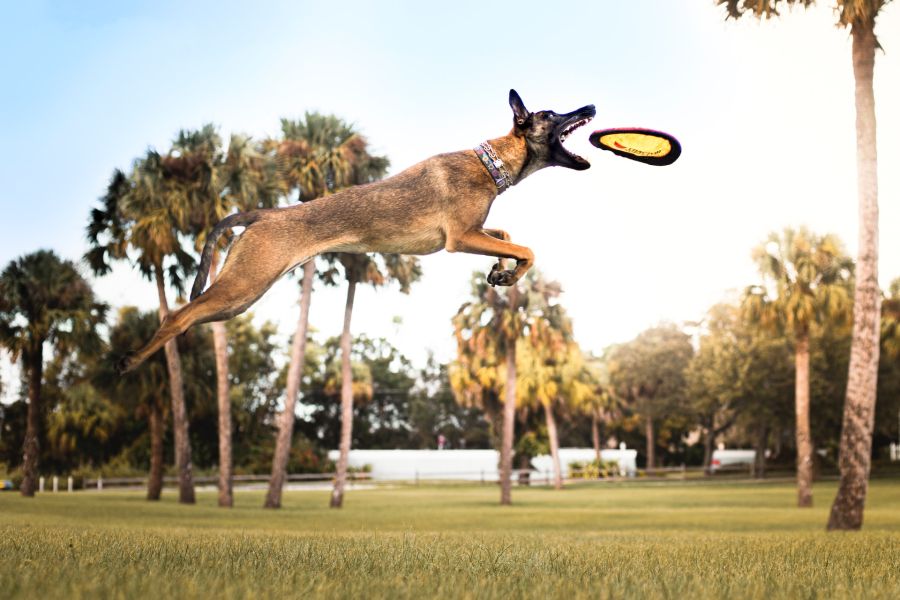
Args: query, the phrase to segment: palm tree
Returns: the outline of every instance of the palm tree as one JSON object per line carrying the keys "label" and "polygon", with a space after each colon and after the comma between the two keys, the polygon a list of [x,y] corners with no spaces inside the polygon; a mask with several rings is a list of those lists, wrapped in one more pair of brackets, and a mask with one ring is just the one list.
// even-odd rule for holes
{"label": "palm tree", "polygon": [[768,241],[755,249],[753,255],[761,274],[772,290],[772,295],[765,285],[752,286],[746,291],[743,303],[744,313],[751,321],[791,336],[795,346],[795,389],[798,507],[812,507],[813,449],[809,421],[809,350],[810,330],[814,323],[841,323],[849,311],[849,296],[848,287],[853,264],[844,254],[839,241],[832,235],[816,236],[802,228],[796,231],[788,228],[780,235],[770,234]]}
{"label": "palm tree", "polygon": [[[284,189],[297,191],[299,201],[306,202],[333,193],[343,187],[371,182],[383,176],[389,164],[387,158],[369,155],[367,141],[339,117],[312,112],[305,114],[304,119],[295,121],[282,119],[282,138],[281,142],[269,141],[268,145],[275,155]],[[264,506],[268,508],[279,508],[293,432],[296,403],[304,364],[312,286],[316,274],[315,259],[304,263],[301,284],[300,311],[297,328],[293,337],[290,361],[287,375],[285,405],[280,416],[269,486]],[[332,271],[322,278],[328,284],[336,284]],[[332,266],[338,261],[338,255],[332,254],[327,259]]]}
{"label": "palm tree", "polygon": [[342,265],[348,285],[341,342],[341,431],[339,447],[339,458],[337,464],[333,490],[330,499],[330,508],[342,508],[349,453],[352,439],[353,405],[353,382],[351,362],[351,339],[350,326],[357,283],[369,283],[376,287],[395,281],[399,283],[401,292],[408,293],[410,285],[421,277],[418,258],[393,254],[381,254],[381,266],[373,256],[362,254],[351,254],[341,253],[338,258]]}
{"label": "palm tree", "polygon": [[594,391],[587,379],[587,373],[580,348],[574,340],[571,322],[561,304],[555,301],[561,293],[561,286],[556,282],[547,282],[536,269],[528,273],[525,283],[525,321],[529,334],[517,349],[519,381],[517,387],[519,397],[523,404],[539,404],[544,412],[554,470],[554,485],[556,489],[563,489],[562,472],[559,455],[559,440],[555,411],[562,408],[574,408],[585,404]]}
{"label": "palm tree", "polygon": [[[196,250],[200,251],[205,243],[207,234],[215,224],[234,210],[244,211],[275,206],[282,194],[275,175],[275,163],[262,147],[255,147],[251,139],[240,135],[232,135],[227,151],[223,150],[221,139],[213,125],[208,124],[197,130],[182,130],[178,135],[169,154],[164,159],[165,168],[175,182],[175,188],[182,197],[180,202],[189,207],[189,228],[186,232],[194,237]],[[233,507],[232,482],[232,432],[228,361],[228,342],[225,322],[211,322],[216,366],[219,455],[219,507]],[[230,240],[231,234],[221,237],[221,244],[213,254],[209,277],[214,282],[218,270],[220,251]]]}
{"label": "palm tree", "polygon": [[[878,217],[876,127],[873,83],[875,51],[880,46],[874,31],[877,17],[889,0],[835,0],[839,26],[850,28],[852,40],[852,61],[855,83],[859,233],[851,354],[840,448],[840,485],[830,513],[828,530],[855,530],[861,528],[870,467],[879,359],[879,323],[881,296],[878,280]],[[726,4],[729,17],[738,18],[747,11],[759,18],[777,15],[778,0],[717,0],[718,4]],[[810,5],[814,0],[784,0],[786,4]]]}
{"label": "palm tree", "polygon": [[[450,368],[451,385],[457,398],[464,404],[498,404],[502,393],[500,464],[501,505],[511,505],[512,467],[517,391],[516,344],[524,329],[521,300],[517,285],[509,287],[505,296],[487,284],[481,274],[476,274],[472,281],[472,301],[463,304],[453,319],[457,348],[457,358]],[[491,422],[496,432],[497,425],[495,417]]]}
{"label": "palm tree", "polygon": [[28,407],[26,431],[23,452],[23,479],[21,489],[22,496],[33,497],[36,489],[42,409],[41,402],[45,343],[51,344],[58,355],[79,350],[86,352],[98,351],[100,343],[95,328],[105,320],[106,306],[96,300],[90,287],[72,262],[60,259],[53,251],[41,250],[12,261],[0,275],[0,344],[10,352],[14,361],[21,357],[28,388]]}
{"label": "palm tree", "polygon": [[595,452],[595,460],[599,466],[602,459],[601,452],[603,444],[601,437],[601,423],[607,425],[618,411],[614,398],[610,391],[609,374],[606,362],[603,358],[590,355],[583,357],[584,367],[578,374],[578,378],[588,388],[577,407],[582,413],[591,416],[592,445]]}
{"label": "palm tree", "polygon": [[93,379],[96,386],[125,403],[126,408],[148,419],[150,439],[150,463],[147,494],[147,499],[153,501],[159,500],[163,486],[165,425],[168,413],[165,400],[168,386],[165,357],[158,353],[149,359],[144,366],[127,377],[121,377],[111,366],[116,356],[120,356],[150,338],[158,327],[158,318],[151,312],[139,312],[134,306],[120,309],[117,321],[109,333],[109,359],[102,362],[99,371]]}
{"label": "palm tree", "polygon": [[[144,158],[135,161],[130,176],[119,170],[115,171],[105,194],[101,199],[102,207],[92,209],[87,235],[91,248],[84,257],[97,276],[111,272],[110,260],[127,260],[147,278],[155,281],[159,302],[159,322],[163,323],[169,312],[166,290],[166,277],[179,294],[183,293],[185,277],[194,267],[194,260],[182,246],[179,234],[189,228],[190,208],[174,187],[174,181],[165,168],[163,157],[150,149]],[[186,412],[181,361],[175,339],[165,345],[175,444],[175,458],[179,476],[179,502],[191,504],[195,502],[188,417]]]}

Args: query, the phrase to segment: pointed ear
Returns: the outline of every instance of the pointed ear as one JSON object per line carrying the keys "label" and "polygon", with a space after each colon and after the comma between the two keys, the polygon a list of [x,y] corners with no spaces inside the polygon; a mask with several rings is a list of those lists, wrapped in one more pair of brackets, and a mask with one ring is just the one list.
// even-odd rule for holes
{"label": "pointed ear", "polygon": [[512,108],[517,125],[523,125],[530,115],[518,93],[513,89],[511,89],[509,95],[509,103],[511,108]]}

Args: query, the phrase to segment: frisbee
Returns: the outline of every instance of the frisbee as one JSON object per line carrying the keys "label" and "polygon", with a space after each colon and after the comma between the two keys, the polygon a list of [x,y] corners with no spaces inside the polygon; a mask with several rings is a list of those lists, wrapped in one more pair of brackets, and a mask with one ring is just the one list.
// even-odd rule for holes
{"label": "frisbee", "polygon": [[590,135],[589,140],[593,145],[601,149],[610,151],[617,155],[637,161],[656,166],[665,166],[674,163],[681,154],[681,146],[677,139],[666,133],[650,129],[636,128],[613,128],[595,131]]}

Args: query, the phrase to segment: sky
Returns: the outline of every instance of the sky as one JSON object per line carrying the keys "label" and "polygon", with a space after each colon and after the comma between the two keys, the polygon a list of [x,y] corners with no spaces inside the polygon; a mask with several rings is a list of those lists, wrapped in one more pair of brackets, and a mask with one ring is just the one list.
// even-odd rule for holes
{"label": "sky", "polygon": [[[597,0],[577,3],[489,2],[424,3],[420,2],[60,2],[4,2],[0,28],[0,209],[3,215],[0,265],[43,247],[76,261],[86,252],[85,225],[114,168],[126,168],[149,147],[165,151],[179,130],[214,123],[225,138],[234,131],[258,137],[277,135],[281,117],[296,118],[315,110],[342,116],[366,136],[373,151],[389,157],[393,174],[437,153],[474,147],[483,140],[505,134],[512,124],[507,92],[515,87],[529,109],[566,112],[592,102],[598,109],[594,121],[569,138],[565,146],[593,163],[587,172],[553,168],[536,173],[497,199],[485,226],[507,230],[515,242],[534,249],[537,269],[563,285],[562,303],[573,317],[576,337],[584,349],[597,352],[658,323],[698,321],[713,304],[730,298],[759,279],[749,253],[773,231],[804,225],[819,233],[836,233],[855,257],[857,240],[854,89],[848,31],[836,27],[831,0],[822,0],[812,10],[784,10],[781,19],[728,21],[712,0]],[[352,332],[386,337],[419,366],[430,353],[446,362],[455,352],[450,319],[468,296],[472,271],[488,272],[492,258],[442,252],[422,258],[424,278],[405,296],[395,288],[358,290]],[[875,29],[885,50],[876,57],[875,88],[878,128],[881,278],[884,287],[900,273],[900,10],[895,2],[886,7]],[[588,145],[591,130],[617,126],[655,127],[679,137],[684,151],[676,164],[663,168],[632,162]],[[90,277],[100,298],[113,306],[156,307],[155,288],[124,264],[104,278]],[[299,313],[297,280],[284,278],[251,309],[256,320],[277,322],[286,350]],[[321,339],[341,332],[345,289],[316,288],[309,318]],[[0,377],[9,383],[13,371],[4,357]]]}

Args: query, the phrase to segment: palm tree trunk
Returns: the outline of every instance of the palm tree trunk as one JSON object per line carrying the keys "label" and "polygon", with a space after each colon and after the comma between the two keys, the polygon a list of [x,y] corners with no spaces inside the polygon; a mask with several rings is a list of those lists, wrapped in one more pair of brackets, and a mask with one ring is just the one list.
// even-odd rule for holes
{"label": "palm tree trunk", "polygon": [[769,431],[767,425],[761,424],[758,429],[755,446],[755,452],[753,476],[757,479],[764,479],[766,476],[766,458],[765,453],[768,441]]}
{"label": "palm tree trunk", "polygon": [[295,407],[303,371],[307,338],[309,309],[311,300],[312,284],[315,273],[315,263],[312,259],[304,264],[299,319],[292,343],[290,362],[287,376],[285,406],[279,418],[279,424],[269,486],[264,505],[265,508],[280,508],[282,493],[291,446],[295,416]]}
{"label": "palm tree trunk", "polygon": [[554,489],[561,490],[563,486],[562,474],[559,453],[559,441],[555,418],[551,403],[544,406],[545,417],[548,430],[548,434],[554,471]]}
{"label": "palm tree trunk", "polygon": [[599,419],[596,409],[592,413],[592,442],[595,455],[595,460],[599,466],[601,463],[601,443],[599,425]]}
{"label": "palm tree trunk", "polygon": [[716,437],[712,418],[706,428],[704,439],[704,458],[703,460],[704,474],[708,476],[712,475],[711,463],[712,459],[713,448],[715,444],[715,437]]}
{"label": "palm tree trunk", "polygon": [[355,276],[348,278],[348,288],[343,329],[341,339],[341,371],[342,375],[341,398],[341,433],[339,449],[339,455],[334,486],[330,501],[330,508],[341,508],[342,506],[347,472],[348,460],[352,437],[353,403],[352,376],[350,353],[351,347],[350,325],[356,286]]}
{"label": "palm tree trunk", "polygon": [[854,317],[848,380],[841,438],[839,464],[841,476],[838,492],[832,506],[828,526],[828,530],[855,530],[861,528],[869,475],[880,347],[879,338],[881,295],[878,283],[878,219],[876,129],[873,84],[873,76],[876,42],[873,22],[852,25],[852,54],[855,79],[858,189],[859,203],[859,240],[854,303]]}
{"label": "palm tree trunk", "polygon": [[28,405],[25,437],[23,447],[23,479],[20,489],[21,495],[27,497],[33,497],[38,486],[38,466],[40,446],[39,441],[40,423],[42,410],[41,401],[41,392],[43,365],[43,340],[38,340],[33,349],[26,354],[25,358],[28,380]]}
{"label": "palm tree trunk", "polygon": [[647,415],[645,419],[646,448],[647,456],[647,463],[646,468],[649,474],[655,467],[656,462],[655,459],[655,440],[652,416]]}
{"label": "palm tree trunk", "polygon": [[[506,378],[505,395],[503,409],[501,450],[500,455],[500,469],[501,505],[511,505],[512,467],[515,420],[516,388],[516,335],[511,335],[507,338],[506,361]],[[517,285],[509,288],[508,297],[510,310],[514,311],[517,304]]]}
{"label": "palm tree trunk", "polygon": [[[179,502],[187,504],[195,504],[195,498],[192,473],[192,463],[189,433],[189,425],[186,412],[181,363],[176,341],[172,339],[164,345],[170,385],[175,451],[175,462],[178,470],[179,480]],[[162,268],[158,266],[154,269],[159,301],[159,314],[161,324],[169,313]]]}
{"label": "palm tree trunk", "polygon": [[809,409],[809,396],[810,392],[809,375],[809,337],[807,332],[801,332],[796,335],[795,363],[796,367],[795,384],[796,440],[797,452],[797,471],[798,507],[811,507],[813,503],[812,492],[813,470],[813,450],[810,430]]}
{"label": "palm tree trunk", "polygon": [[[232,428],[227,339],[226,325],[223,321],[211,322],[213,337],[216,370],[219,458],[218,504],[221,507],[233,507],[233,489]],[[209,273],[210,281],[214,283],[218,271],[219,251],[214,251]]]}
{"label": "palm tree trunk", "polygon": [[149,423],[151,444],[150,469],[148,482],[147,499],[153,501],[160,500],[163,483],[164,437],[164,424],[163,413],[157,401],[154,399],[150,407],[149,416]]}

